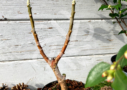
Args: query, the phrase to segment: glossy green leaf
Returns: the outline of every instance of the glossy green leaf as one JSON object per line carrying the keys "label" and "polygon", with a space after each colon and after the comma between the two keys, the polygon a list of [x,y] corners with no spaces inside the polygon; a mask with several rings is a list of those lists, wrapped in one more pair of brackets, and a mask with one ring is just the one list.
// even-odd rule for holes
{"label": "glossy green leaf", "polygon": [[92,68],[89,73],[87,77],[87,78],[86,82],[85,87],[91,87],[96,85],[105,80],[105,79],[107,79],[102,77],[102,73],[110,68],[110,64],[104,62],[100,62],[102,63],[99,63]]}
{"label": "glossy green leaf", "polygon": [[118,69],[120,70],[116,70],[115,76],[114,80],[112,84],[112,88],[115,90],[127,90],[127,76],[123,73],[122,69]]}
{"label": "glossy green leaf", "polygon": [[117,34],[119,35],[120,34],[127,33],[127,31],[126,30],[122,30]]}
{"label": "glossy green leaf", "polygon": [[[117,61],[122,57],[127,49],[127,44],[123,46],[119,51],[117,55],[116,60]],[[127,60],[124,56],[121,61],[119,63],[122,68],[126,65],[127,65]]]}
{"label": "glossy green leaf", "polygon": [[99,7],[98,12],[100,10],[104,10],[102,9],[108,8],[108,5],[106,5],[102,4],[100,8]]}
{"label": "glossy green leaf", "polygon": [[119,14],[115,13],[110,13],[109,16],[113,18],[118,17],[119,17]]}

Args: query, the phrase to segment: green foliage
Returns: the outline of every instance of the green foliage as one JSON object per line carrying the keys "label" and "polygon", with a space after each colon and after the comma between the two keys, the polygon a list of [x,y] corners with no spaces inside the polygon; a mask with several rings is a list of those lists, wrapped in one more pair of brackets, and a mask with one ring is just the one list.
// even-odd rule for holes
{"label": "green foliage", "polygon": [[108,8],[108,5],[106,5],[102,4],[100,8],[99,7],[98,12],[100,10],[104,10],[102,9]]}
{"label": "green foliage", "polygon": [[123,46],[119,51],[117,55],[116,60],[117,61],[123,56],[123,57],[121,61],[119,63],[122,68],[126,65],[127,65],[127,59],[122,55],[124,55],[124,54],[127,49],[127,44]]}
{"label": "green foliage", "polygon": [[111,8],[118,10],[121,8],[121,4],[119,4],[111,6]]}
{"label": "green foliage", "polygon": [[124,13],[127,9],[127,8],[123,9],[122,8],[121,13]]}
{"label": "green foliage", "polygon": [[[110,78],[109,79],[115,78],[114,79],[114,80],[112,84],[112,88],[115,90],[127,90],[127,77],[124,72],[123,72],[121,68],[122,68],[127,65],[127,44],[125,45],[121,48],[117,54],[116,61],[114,65],[115,65],[113,70],[114,70],[113,76]],[[111,1],[113,1],[113,4],[111,5],[107,5],[107,1],[109,2],[112,0],[105,0],[103,0],[106,5],[103,4],[99,9],[100,10],[105,10],[103,9],[107,10],[111,10],[111,13],[109,13],[109,16],[113,18],[116,18],[117,21],[120,25],[122,29],[123,29],[123,27],[121,23],[122,22],[126,27],[126,21],[125,23],[123,18],[126,16],[127,16],[127,5],[122,5],[121,2],[125,3],[124,2],[126,1],[127,3],[127,0],[113,0]],[[123,33],[127,35],[127,30],[122,30],[118,33],[118,35]],[[108,80],[108,74],[107,76],[107,82]],[[98,77],[97,75],[96,79]],[[110,69],[111,71],[111,66]],[[126,54],[125,52],[126,50]],[[92,70],[94,71],[96,70]],[[107,71],[109,71],[108,69]],[[94,73],[96,72],[92,72]],[[100,90],[99,88],[98,90]]]}
{"label": "green foliage", "polygon": [[[118,1],[118,4],[121,0],[113,0],[114,3],[117,3]],[[127,1],[127,0],[122,0],[123,1]],[[108,1],[110,0],[106,0]]]}
{"label": "green foliage", "polygon": [[114,24],[117,22],[113,21],[113,25]]}
{"label": "green foliage", "polygon": [[127,77],[120,68],[119,70],[117,70],[116,69],[115,78],[112,84],[113,89],[118,90],[127,90]]}
{"label": "green foliage", "polygon": [[115,13],[110,13],[109,16],[113,18],[118,17],[119,17],[119,14]]}
{"label": "green foliage", "polygon": [[111,86],[111,83],[106,81],[104,81],[100,83],[99,84],[92,87],[90,88],[93,90],[100,90],[101,88],[102,87],[107,86]]}
{"label": "green foliage", "polygon": [[127,0],[121,0],[123,1],[127,1]]}
{"label": "green foliage", "polygon": [[113,0],[114,3],[118,2],[116,1],[118,0]]}
{"label": "green foliage", "polygon": [[127,31],[126,30],[122,30],[117,34],[119,35],[120,34],[127,33]]}
{"label": "green foliage", "polygon": [[122,15],[121,13],[120,18],[127,16],[127,13],[123,14]]}
{"label": "green foliage", "polygon": [[[100,8],[99,7],[98,11],[101,10],[105,10],[103,9],[108,10],[112,10],[113,12],[114,13],[110,13],[109,16],[113,18],[117,17],[118,18],[122,18],[126,16],[127,16],[127,8],[124,7],[126,6],[122,7],[121,0],[117,0],[113,0],[114,4],[112,5],[108,5],[102,4]],[[127,0],[122,0],[123,1],[127,1]],[[108,1],[110,0],[106,0]]]}
{"label": "green foliage", "polygon": [[100,62],[102,63],[99,63],[92,68],[89,73],[87,77],[86,83],[85,87],[89,87],[94,86],[105,80],[105,79],[107,79],[102,77],[102,73],[110,68],[110,64],[104,62]]}

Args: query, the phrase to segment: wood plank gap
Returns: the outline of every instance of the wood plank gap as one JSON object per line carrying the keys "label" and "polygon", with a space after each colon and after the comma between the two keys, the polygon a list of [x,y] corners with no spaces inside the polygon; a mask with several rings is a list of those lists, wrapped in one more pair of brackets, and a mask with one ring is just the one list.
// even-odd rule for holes
{"label": "wood plank gap", "polygon": [[[114,20],[116,19],[110,18],[75,18],[75,20]],[[36,21],[58,21],[65,20],[65,21],[70,19],[66,18],[64,19],[60,18],[52,19],[48,18],[50,19],[33,19]],[[29,19],[0,19],[0,21],[29,21]],[[123,18],[126,19],[127,19],[127,18]]]}
{"label": "wood plank gap", "polygon": [[[117,53],[105,53],[101,54],[96,54],[84,55],[80,55],[76,56],[78,55],[68,56],[64,56],[61,58],[71,57],[69,58],[74,57],[81,57],[85,56],[83,57],[94,56],[104,56],[111,55],[115,55]],[[3,63],[8,62],[13,62],[26,61],[33,61],[42,59],[43,61],[43,58],[33,58],[29,59],[25,59],[15,60],[7,60],[3,61],[5,60],[0,61],[0,63],[2,63],[5,62]],[[49,57],[52,58],[54,57]]]}

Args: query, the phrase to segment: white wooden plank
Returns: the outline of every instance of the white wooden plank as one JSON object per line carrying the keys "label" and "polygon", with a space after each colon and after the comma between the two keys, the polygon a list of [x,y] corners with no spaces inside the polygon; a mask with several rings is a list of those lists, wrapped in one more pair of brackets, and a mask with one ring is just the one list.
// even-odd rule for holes
{"label": "white wooden plank", "polygon": [[[33,13],[34,19],[69,19],[71,10],[71,1],[73,0],[31,0],[31,2]],[[29,19],[28,13],[27,11],[26,0],[0,0],[0,19]],[[100,0],[76,0],[77,4],[76,5],[76,13],[75,18],[111,18],[108,16],[110,11],[98,11],[98,10],[102,3]]]}
{"label": "white wooden plank", "polygon": [[[73,31],[71,37],[70,42],[64,55],[65,56],[72,56],[89,55],[93,55],[111,53],[117,53],[120,48],[127,42],[125,35],[118,35],[118,32],[121,30],[118,24],[113,25],[112,22],[114,21],[94,20],[90,21],[84,20],[82,21],[75,21]],[[7,22],[0,22],[0,48],[0,61],[10,60],[14,60],[29,59],[42,58],[42,57],[39,53],[38,49],[36,46],[32,33],[30,32],[31,30],[30,22],[16,21],[9,21]],[[38,21],[40,22],[35,22],[36,26],[36,29],[39,36],[40,42],[42,46],[44,49],[44,51],[48,57],[56,57],[59,53],[64,43],[67,32],[68,31],[69,21]]]}
{"label": "white wooden plank", "polygon": [[[22,61],[8,62],[0,62],[0,84],[5,83],[10,87],[16,84],[24,82],[26,84],[30,85],[32,89],[33,90],[33,86],[35,88],[42,87],[48,83],[53,81],[56,80],[55,76],[47,63],[42,59],[37,59],[33,60]],[[108,63],[112,63],[110,61],[110,57],[114,54],[110,54],[108,55],[99,55],[85,56],[69,57],[65,57],[61,58],[61,60],[58,65],[61,72],[61,73],[65,73],[67,77],[67,79],[70,79],[84,82],[85,84],[86,78],[87,76],[89,71],[92,67],[98,63],[103,61]]]}

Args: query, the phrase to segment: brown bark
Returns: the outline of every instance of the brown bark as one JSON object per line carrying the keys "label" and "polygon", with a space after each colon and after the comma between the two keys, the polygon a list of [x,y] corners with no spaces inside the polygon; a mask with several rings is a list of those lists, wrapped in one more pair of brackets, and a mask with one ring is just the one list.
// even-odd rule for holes
{"label": "brown bark", "polygon": [[56,65],[64,53],[70,40],[70,36],[72,32],[73,26],[74,17],[75,13],[75,3],[76,5],[75,0],[73,0],[72,3],[72,10],[70,20],[69,30],[67,36],[66,34],[66,39],[64,43],[64,45],[61,51],[57,57],[56,56],[55,60]]}
{"label": "brown bark", "polygon": [[49,60],[47,56],[46,56],[39,42],[39,40],[35,30],[34,22],[33,18],[30,4],[30,0],[27,0],[27,4],[29,16],[31,24],[32,30],[33,35],[37,46],[39,50],[41,55],[42,55],[44,59],[48,64]]}
{"label": "brown bark", "polygon": [[58,62],[64,53],[66,49],[69,42],[70,37],[72,30],[73,26],[73,22],[75,13],[75,0],[72,1],[72,11],[70,19],[70,24],[68,34],[67,34],[65,42],[63,47],[61,51],[58,56],[54,59],[54,58],[50,61],[46,55],[45,54],[42,47],[41,46],[39,42],[39,40],[37,34],[35,30],[34,21],[32,15],[32,13],[30,5],[30,0],[27,0],[27,3],[28,11],[30,19],[32,30],[33,35],[37,46],[40,52],[40,53],[46,62],[49,64],[53,71],[57,79],[59,84],[60,84],[61,88],[61,90],[67,90],[67,86],[65,80],[65,76],[62,76],[57,66]]}
{"label": "brown bark", "polygon": [[55,69],[54,67],[51,67],[57,79],[59,84],[60,84],[61,88],[61,90],[68,90],[67,87],[65,80],[65,77],[62,75],[61,74],[58,67],[56,65]]}

